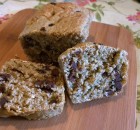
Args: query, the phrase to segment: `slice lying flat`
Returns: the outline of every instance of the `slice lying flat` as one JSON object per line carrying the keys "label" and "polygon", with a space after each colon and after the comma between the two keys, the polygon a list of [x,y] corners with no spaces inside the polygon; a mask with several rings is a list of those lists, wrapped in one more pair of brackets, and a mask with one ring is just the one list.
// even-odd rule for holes
{"label": "slice lying flat", "polygon": [[19,116],[21,116],[31,120],[32,119],[45,119],[49,117],[52,117],[61,113],[62,112],[65,101],[63,78],[59,70],[59,69],[54,66],[50,65],[46,65],[27,61],[23,61],[19,59],[12,59],[4,64],[0,73],[0,117]]}
{"label": "slice lying flat", "polygon": [[127,79],[128,62],[127,57],[127,52],[123,50],[118,49],[111,47],[93,43],[81,43],[72,48],[69,49],[60,55],[58,60],[61,68],[64,74],[65,79],[67,87],[67,90],[70,98],[73,103],[79,103],[101,98],[114,96],[118,95],[122,91]]}

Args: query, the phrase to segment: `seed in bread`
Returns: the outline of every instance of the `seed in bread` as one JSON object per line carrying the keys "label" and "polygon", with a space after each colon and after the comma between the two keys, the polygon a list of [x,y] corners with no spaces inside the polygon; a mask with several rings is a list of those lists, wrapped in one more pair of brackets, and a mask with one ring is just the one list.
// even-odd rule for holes
{"label": "seed in bread", "polygon": [[97,44],[93,43],[82,43],[74,47],[69,49],[60,55],[58,60],[61,68],[64,74],[65,79],[67,86],[68,93],[70,98],[73,103],[79,103],[101,98],[114,96],[119,94],[119,93],[123,91],[123,87],[126,82],[127,78],[127,72],[128,66],[127,53],[126,51],[107,46]]}
{"label": "seed in bread", "polygon": [[63,109],[65,101],[63,78],[60,71],[57,67],[51,65],[47,65],[38,63],[34,63],[29,61],[23,61],[19,59],[11,59],[11,60],[7,62],[4,64],[0,73],[0,117],[19,116],[25,117],[26,118],[30,120],[33,119],[48,119],[46,118],[52,117],[61,113]]}

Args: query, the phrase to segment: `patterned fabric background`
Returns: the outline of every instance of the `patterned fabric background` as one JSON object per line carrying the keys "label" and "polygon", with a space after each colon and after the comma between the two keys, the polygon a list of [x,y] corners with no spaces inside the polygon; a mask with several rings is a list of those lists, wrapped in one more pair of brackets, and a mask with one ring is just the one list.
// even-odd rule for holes
{"label": "patterned fabric background", "polygon": [[7,20],[14,14],[20,10],[27,8],[34,8],[38,9],[39,8],[44,4],[51,1],[52,2],[63,2],[61,1],[69,2],[67,1],[75,2],[79,5],[91,9],[94,13],[95,14],[94,21],[110,24],[118,26],[122,26],[132,32],[135,41],[137,53],[137,75],[138,79],[137,86],[138,89],[137,94],[137,117],[136,130],[140,130],[140,3],[139,3],[135,0],[136,1],[132,0],[0,0],[0,25]]}

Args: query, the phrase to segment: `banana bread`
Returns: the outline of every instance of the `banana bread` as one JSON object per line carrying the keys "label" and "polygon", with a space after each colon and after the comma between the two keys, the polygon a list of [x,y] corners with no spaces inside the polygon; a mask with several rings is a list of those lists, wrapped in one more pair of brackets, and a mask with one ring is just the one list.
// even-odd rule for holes
{"label": "banana bread", "polygon": [[46,65],[27,61],[23,61],[19,59],[11,59],[11,60],[7,62],[4,64],[0,73],[0,117],[19,116],[29,119],[29,120],[34,119],[45,119],[51,117],[52,117],[61,113],[63,109],[65,101],[63,78],[61,74],[59,69],[57,67],[50,65]]}
{"label": "banana bread", "polygon": [[74,47],[67,50],[59,56],[58,60],[61,68],[64,74],[66,83],[67,85],[67,90],[70,98],[73,103],[79,103],[101,98],[114,96],[119,94],[119,93],[123,91],[123,86],[125,85],[127,78],[128,63],[127,56],[127,52],[123,50],[118,49],[111,47],[93,43],[82,43],[80,44],[79,44]]}
{"label": "banana bread", "polygon": [[90,11],[86,9],[69,2],[64,2],[66,3],[50,3],[44,6],[41,10],[37,11],[33,17],[29,20],[28,20],[24,29],[21,33],[19,37],[20,40],[22,44],[23,48],[25,52],[29,57],[31,60],[36,61],[47,63],[57,63],[58,59],[58,56],[67,49],[75,45],[80,42],[84,42],[87,38],[89,33],[89,27],[93,17],[91,16],[93,15]]}

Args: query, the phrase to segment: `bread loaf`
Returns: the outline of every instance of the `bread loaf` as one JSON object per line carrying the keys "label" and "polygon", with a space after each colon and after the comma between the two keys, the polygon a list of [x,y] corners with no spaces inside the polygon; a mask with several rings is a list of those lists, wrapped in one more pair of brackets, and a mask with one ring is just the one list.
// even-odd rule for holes
{"label": "bread loaf", "polygon": [[33,17],[27,21],[26,25],[24,29],[21,33],[19,37],[20,40],[22,44],[23,48],[25,52],[29,57],[31,60],[47,63],[57,63],[58,59],[58,56],[64,51],[80,42],[84,42],[87,38],[89,33],[89,27],[93,17],[92,18],[93,14],[90,11],[86,9],[69,2],[64,2],[66,3],[50,3],[44,6],[41,10],[37,11]]}

